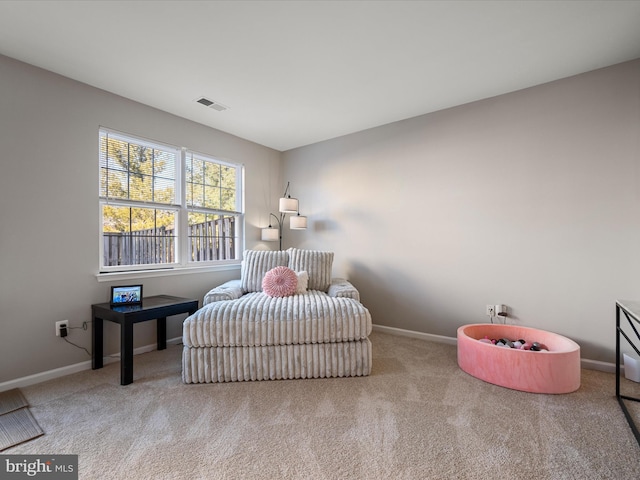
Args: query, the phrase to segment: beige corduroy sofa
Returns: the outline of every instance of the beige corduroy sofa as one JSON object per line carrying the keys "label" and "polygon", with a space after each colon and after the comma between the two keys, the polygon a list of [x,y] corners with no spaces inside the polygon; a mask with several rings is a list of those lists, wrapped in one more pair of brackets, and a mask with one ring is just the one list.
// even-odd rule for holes
{"label": "beige corduroy sofa", "polygon": [[[245,251],[239,280],[232,280],[209,291],[204,298],[203,307],[183,322],[183,338],[182,377],[185,383],[198,383],[309,378],[362,376],[369,375],[371,370],[371,344],[368,337],[372,327],[370,312],[360,303],[358,290],[345,279],[331,279],[333,252],[326,252],[291,248],[285,251]],[[266,273],[277,266],[286,266],[295,272],[308,272],[308,289],[285,297],[271,297],[262,291],[262,281]]]}

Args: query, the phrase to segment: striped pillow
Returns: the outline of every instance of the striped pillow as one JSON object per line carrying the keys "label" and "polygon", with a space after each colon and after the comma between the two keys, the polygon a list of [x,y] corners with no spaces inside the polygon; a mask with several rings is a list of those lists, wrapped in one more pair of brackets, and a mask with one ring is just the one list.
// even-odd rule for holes
{"label": "striped pillow", "polygon": [[288,264],[289,268],[297,272],[302,271],[307,271],[309,276],[308,287],[309,290],[327,291],[331,283],[332,265],[334,253],[330,252],[311,250],[304,250],[290,247],[287,251],[289,255],[289,260]]}
{"label": "striped pillow", "polygon": [[244,293],[254,292],[258,292],[262,291],[262,281],[266,273],[270,270],[278,266],[287,266],[289,257],[287,251],[268,251],[246,250],[243,256],[243,260],[241,270],[241,288]]}

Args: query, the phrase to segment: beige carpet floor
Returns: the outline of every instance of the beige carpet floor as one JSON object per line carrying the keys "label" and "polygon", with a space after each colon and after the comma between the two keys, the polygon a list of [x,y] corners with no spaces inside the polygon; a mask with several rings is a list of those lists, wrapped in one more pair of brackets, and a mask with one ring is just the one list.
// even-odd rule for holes
{"label": "beige carpet floor", "polygon": [[180,345],[134,357],[134,384],[120,387],[118,362],[97,371],[87,371],[22,389],[46,435],[3,452],[7,454],[78,454],[80,479],[482,479],[503,478],[632,480],[640,478],[640,449],[615,399],[615,374],[583,370],[581,389],[568,395],[529,394],[487,384],[462,372],[456,364],[456,347],[381,333],[373,333],[373,375],[361,378],[298,380],[197,385],[184,385],[180,378]]}

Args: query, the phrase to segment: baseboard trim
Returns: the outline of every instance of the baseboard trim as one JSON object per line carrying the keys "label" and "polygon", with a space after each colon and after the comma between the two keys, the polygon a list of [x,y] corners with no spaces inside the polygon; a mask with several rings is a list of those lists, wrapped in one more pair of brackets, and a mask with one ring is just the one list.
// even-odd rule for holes
{"label": "baseboard trim", "polygon": [[[88,360],[80,363],[54,369],[20,378],[0,383],[0,392],[6,391],[15,388],[25,387],[61,377],[82,371],[92,369],[92,361]],[[134,355],[150,352],[157,349],[156,343],[143,346],[134,349]],[[119,361],[120,352],[103,358],[103,364],[105,365]],[[182,337],[176,337],[171,339],[167,339],[167,344],[178,344],[182,342]]]}
{"label": "baseboard trim", "polygon": [[400,336],[422,339],[451,345],[457,345],[457,340],[456,338],[420,332],[379,325],[373,325],[373,330]]}
{"label": "baseboard trim", "polygon": [[[0,383],[0,392],[16,388],[25,387],[82,371],[91,369],[92,361],[87,361],[39,373],[16,379]],[[457,339],[452,337],[437,335],[380,325],[373,325],[373,330],[394,335],[409,337],[451,345],[457,345]],[[587,359],[581,359],[581,367],[585,369],[607,372],[608,373],[616,373],[615,364],[611,363]],[[134,355],[150,352],[157,349],[156,343],[135,348]],[[119,352],[110,356],[104,358],[103,363],[105,365],[119,361]],[[178,344],[182,342],[182,337],[176,337],[167,340],[167,344]],[[624,368],[621,364],[621,372],[624,372]]]}
{"label": "baseboard trim", "polygon": [[[441,343],[452,345],[457,345],[457,339],[452,337],[430,334],[380,325],[374,325],[372,330],[395,335],[421,339]],[[581,359],[581,367],[585,369],[607,372],[608,373],[615,373],[616,367],[614,363],[605,362],[587,359]],[[621,372],[624,372],[624,366],[621,364]]]}
{"label": "baseboard trim", "polygon": [[[587,359],[581,359],[581,366],[586,369],[593,370],[601,371],[609,373],[616,373],[616,367],[614,363],[605,362]],[[624,367],[621,363],[620,368],[622,373],[624,373]]]}

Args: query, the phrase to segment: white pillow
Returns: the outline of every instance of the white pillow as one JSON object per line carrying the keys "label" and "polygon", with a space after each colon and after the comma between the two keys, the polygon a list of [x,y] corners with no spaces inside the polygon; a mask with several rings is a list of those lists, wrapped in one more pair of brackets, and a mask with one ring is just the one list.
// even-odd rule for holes
{"label": "white pillow", "polygon": [[295,272],[297,277],[297,283],[296,294],[302,294],[306,292],[308,288],[308,283],[309,277],[308,272],[304,271],[299,271],[301,272]]}

